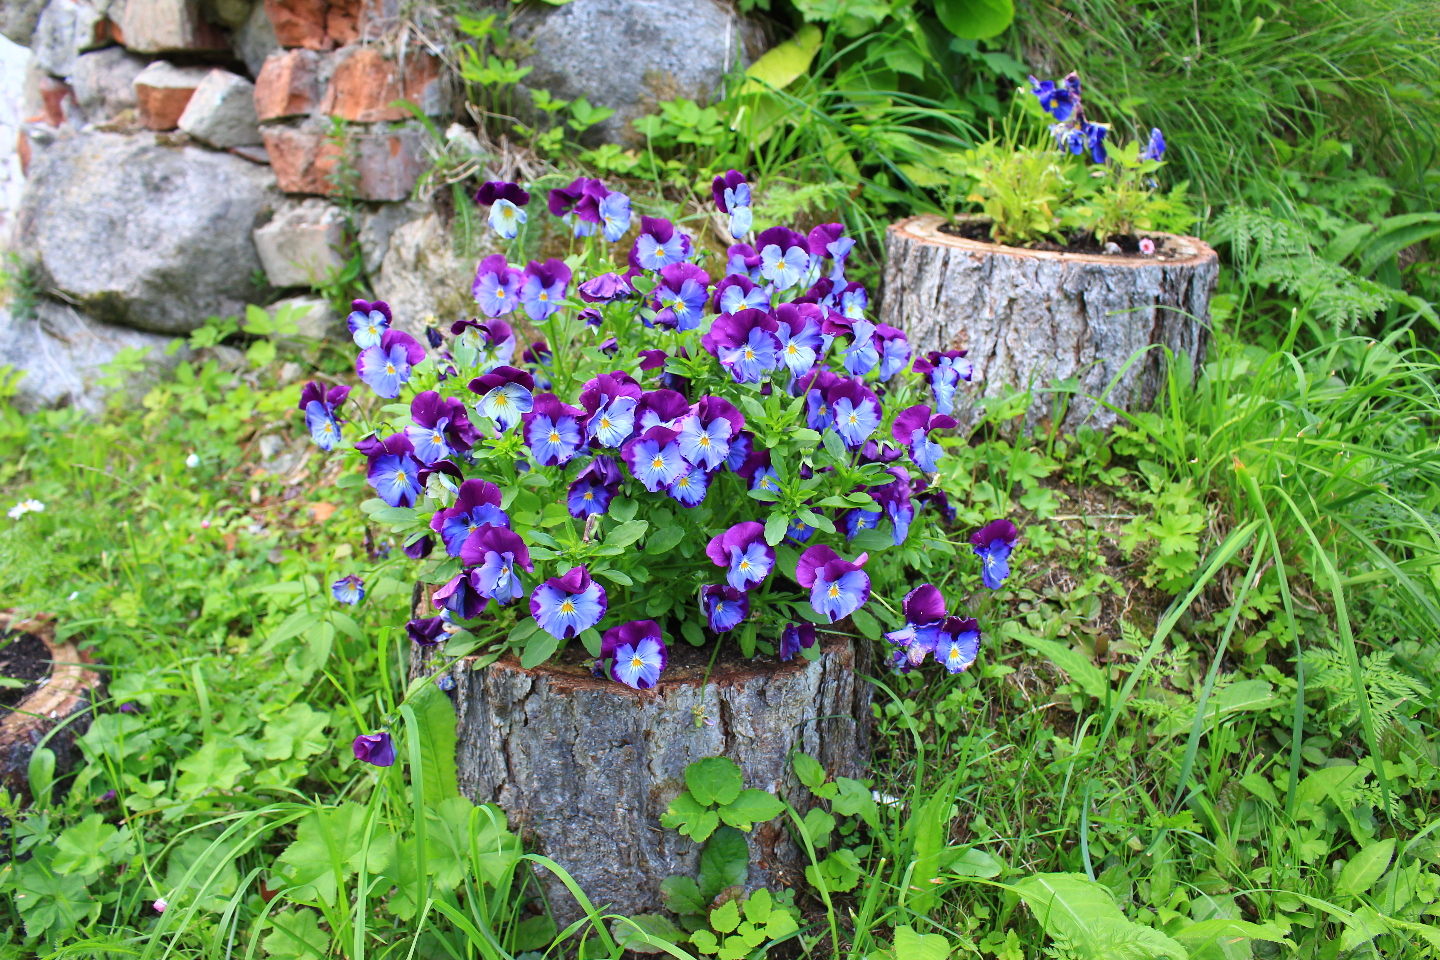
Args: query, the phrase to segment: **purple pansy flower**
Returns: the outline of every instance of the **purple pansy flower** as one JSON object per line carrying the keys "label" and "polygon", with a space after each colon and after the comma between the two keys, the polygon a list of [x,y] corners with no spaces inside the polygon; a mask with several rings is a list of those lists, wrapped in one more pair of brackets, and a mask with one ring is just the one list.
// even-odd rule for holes
{"label": "purple pansy flower", "polygon": [[914,519],[915,511],[908,474],[903,468],[891,467],[888,472],[897,478],[892,483],[877,487],[871,488],[870,492],[879,505],[884,514],[892,523],[892,543],[898,547],[907,539],[910,526]]}
{"label": "purple pansy flower", "polygon": [[526,213],[522,208],[529,202],[530,194],[516,183],[491,181],[481,184],[475,198],[477,205],[492,207],[487,221],[497,234],[506,239],[514,239],[518,233],[519,226],[526,222]]}
{"label": "purple pansy flower", "polygon": [[653,493],[669,487],[680,477],[689,472],[690,466],[679,451],[678,431],[659,425],[648,428],[643,434],[628,441],[622,449],[621,456],[629,467],[632,475]]}
{"label": "purple pansy flower", "polygon": [[391,507],[413,507],[423,489],[418,476],[421,465],[414,455],[413,445],[404,435],[397,433],[368,447],[366,454],[369,459],[367,471],[367,483],[375,489],[378,496]]}
{"label": "purple pansy flower", "polygon": [[585,565],[572,569],[560,577],[553,577],[536,587],[530,597],[530,610],[538,625],[552,636],[562,640],[569,639],[594,626],[604,617],[608,604],[606,592],[602,586],[591,578]]}
{"label": "purple pansy flower", "polygon": [[532,321],[539,322],[543,321],[560,309],[561,303],[565,298],[572,273],[569,267],[558,259],[550,258],[543,265],[531,260],[525,268],[519,298],[527,314]]}
{"label": "purple pansy flower", "polygon": [[654,620],[629,621],[603,633],[600,660],[613,660],[612,674],[617,681],[636,689],[647,689],[655,685],[668,662],[668,654],[662,630]]}
{"label": "purple pansy flower", "polygon": [[997,591],[1009,574],[1008,560],[1019,532],[1010,520],[1000,519],[987,524],[970,537],[973,550],[980,559],[982,579],[986,587]]}
{"label": "purple pansy flower", "polygon": [[977,621],[972,618],[949,616],[939,626],[934,653],[937,661],[951,674],[964,673],[977,659],[981,636]]}
{"label": "purple pansy flower", "polygon": [[829,277],[836,285],[844,282],[844,261],[855,245],[855,239],[844,236],[844,225],[839,223],[831,223],[817,226],[811,230],[808,236],[808,245],[812,258],[821,259],[834,259],[834,265]]}
{"label": "purple pansy flower", "polygon": [[808,548],[799,557],[795,579],[802,587],[810,589],[812,608],[833,623],[860,608],[869,599],[871,586],[869,578],[861,568],[869,556],[863,553],[853,562],[843,560],[829,546],[817,545]]}
{"label": "purple pansy flower", "polygon": [[523,280],[522,273],[509,265],[504,254],[495,254],[485,258],[480,262],[472,288],[473,296],[486,316],[495,317],[511,312],[519,303],[519,294]]}
{"label": "purple pansy flower", "polygon": [[733,472],[739,470],[753,451],[754,435],[748,431],[741,430],[731,441],[730,448],[725,460],[725,466]]}
{"label": "purple pansy flower", "polygon": [[882,510],[871,510],[856,508],[844,512],[843,521],[846,540],[850,540],[863,531],[877,528],[883,516]]}
{"label": "purple pansy flower", "polygon": [[743,274],[732,274],[725,277],[716,285],[711,305],[720,313],[734,313],[748,309],[768,309],[771,303],[770,294]]}
{"label": "purple pansy flower", "polygon": [[946,352],[930,351],[925,357],[916,360],[913,368],[915,372],[927,376],[936,404],[936,412],[945,415],[953,415],[955,393],[960,380],[971,381],[974,367],[966,357],[967,350],[951,350]]}
{"label": "purple pansy flower", "polygon": [[445,639],[447,635],[444,629],[445,622],[442,616],[414,619],[406,622],[406,631],[409,639],[417,645],[424,647],[437,645]]}
{"label": "purple pansy flower", "polygon": [[479,616],[489,599],[478,588],[478,570],[463,571],[437,590],[433,596],[432,602],[436,609],[449,611],[451,617],[461,620],[470,620]]}
{"label": "purple pansy flower", "polygon": [[857,377],[866,375],[879,364],[880,354],[875,341],[876,326],[865,319],[848,321],[849,333],[851,341],[842,356],[842,364],[852,376]]}
{"label": "purple pansy flower", "polygon": [[342,604],[351,605],[356,605],[365,597],[364,580],[356,575],[349,575],[332,583],[331,588],[334,599]]}
{"label": "purple pansy flower", "polygon": [[716,566],[727,568],[727,580],[731,586],[739,590],[747,590],[762,583],[773,569],[776,555],[774,549],[764,541],[764,524],[757,521],[746,521],[734,525],[723,533],[712,538],[706,547],[706,554]]}
{"label": "purple pansy flower", "polygon": [[588,415],[584,424],[586,441],[608,448],[618,448],[634,434],[638,407],[644,392],[633,378],[620,370],[590,379],[583,387],[580,402]]}
{"label": "purple pansy flower", "polygon": [[909,592],[902,603],[902,613],[905,618],[905,624],[901,629],[885,634],[886,638],[900,649],[910,667],[917,666],[934,650],[938,641],[939,624],[946,616],[944,601],[938,589],[930,584],[925,584]]}
{"label": "purple pansy flower", "polygon": [[903,331],[885,324],[876,324],[874,336],[875,342],[880,354],[878,377],[881,381],[886,381],[903,370],[911,357],[911,349]]}
{"label": "purple pansy flower", "polygon": [[506,432],[520,422],[524,415],[531,412],[533,408],[534,377],[528,372],[511,366],[500,366],[481,377],[471,380],[467,389],[481,396],[477,406],[478,412],[492,420],[500,432]]}
{"label": "purple pansy flower", "polygon": [[402,551],[405,556],[413,560],[422,560],[428,558],[433,550],[434,544],[434,538],[424,533],[413,538],[403,546]]}
{"label": "purple pansy flower", "polygon": [[682,505],[688,507],[694,507],[703,501],[708,491],[709,475],[701,466],[687,466],[689,468],[674,480],[667,489],[667,494]]}
{"label": "purple pansy flower", "polygon": [[375,766],[384,767],[392,766],[396,760],[396,752],[390,735],[387,731],[376,734],[356,736],[352,746],[355,759]]}
{"label": "purple pansy flower", "polygon": [[605,190],[602,181],[581,177],[573,181],[568,187],[551,189],[548,193],[547,198],[548,209],[552,215],[572,225],[574,229],[574,236],[581,237],[592,236],[599,220],[594,211],[594,200],[586,211],[577,210],[578,203],[587,195],[587,191],[598,187],[599,194],[603,197]]}
{"label": "purple pansy flower", "polygon": [[409,379],[412,367],[425,359],[425,349],[419,342],[403,331],[390,329],[383,332],[379,344],[364,349],[357,358],[356,369],[358,376],[380,396],[387,399],[398,397],[401,388]]}
{"label": "purple pansy flower", "polygon": [[602,515],[607,512],[612,499],[622,480],[622,475],[616,463],[610,456],[596,456],[586,467],[577,473],[567,491],[567,506],[572,517],[581,519],[594,515]]}
{"label": "purple pansy flower", "polygon": [[382,301],[371,302],[356,298],[352,303],[352,311],[347,318],[347,324],[356,345],[362,349],[378,345],[382,334],[392,325],[392,316],[388,304]]}
{"label": "purple pansy flower", "polygon": [[469,535],[460,548],[460,560],[465,565],[478,567],[472,573],[472,582],[481,596],[492,597],[503,605],[524,595],[524,588],[515,569],[517,565],[532,573],[534,568],[526,544],[517,534],[503,527],[485,524]]}
{"label": "purple pansy flower", "polygon": [[754,282],[759,283],[763,278],[761,272],[762,258],[755,248],[747,244],[734,244],[727,249],[727,275],[745,276]]}
{"label": "purple pansy flower", "polygon": [[431,519],[430,526],[439,536],[449,556],[460,556],[463,543],[472,534],[486,524],[509,527],[510,517],[501,509],[502,495],[495,483],[478,479],[467,479],[460,485],[454,505],[437,511]]}
{"label": "purple pansy flower", "polygon": [[892,428],[892,435],[895,440],[908,448],[911,458],[923,473],[934,473],[937,468],[937,461],[945,452],[940,445],[929,438],[929,431],[954,428],[958,425],[954,418],[942,414],[931,416],[930,406],[918,404],[904,410],[897,416]]}
{"label": "purple pansy flower", "polygon": [[726,461],[732,439],[738,436],[745,423],[743,415],[728,401],[720,397],[707,395],[692,406],[690,414],[681,420],[678,440],[680,453],[687,461],[708,471],[716,470]]}
{"label": "purple pansy flower", "polygon": [[464,404],[456,398],[443,398],[435,391],[424,391],[413,397],[411,405],[411,418],[413,422],[405,431],[414,446],[417,459],[427,464],[441,460],[451,453],[465,454],[481,436],[470,421]]}
{"label": "purple pansy flower", "polygon": [[298,408],[306,414],[306,424],[313,441],[325,451],[332,451],[341,439],[340,422],[334,413],[347,399],[351,388],[347,386],[332,386],[327,392],[320,383],[311,380],[302,390]]}
{"label": "purple pansy flower", "polygon": [[589,303],[604,303],[626,298],[633,294],[633,289],[623,277],[613,272],[609,272],[597,276],[579,285],[578,292],[581,299]]}
{"label": "purple pansy flower", "polygon": [[794,385],[797,395],[806,396],[806,420],[808,428],[822,433],[828,428],[834,425],[834,412],[827,398],[828,391],[842,382],[841,378],[829,370],[820,367],[796,381]]}
{"label": "purple pansy flower", "polygon": [[859,379],[843,380],[829,389],[826,394],[826,400],[834,418],[833,428],[851,449],[861,446],[879,425],[881,417],[879,398]]}
{"label": "purple pansy flower", "polygon": [[684,331],[694,329],[699,325],[708,294],[709,276],[703,269],[688,263],[674,263],[660,268],[660,280],[653,293],[652,308],[658,311],[653,321],[656,326]]}
{"label": "purple pansy flower", "polygon": [[780,484],[778,474],[771,464],[770,450],[753,451],[735,471],[740,476],[748,482],[750,491],[763,490],[778,494]]}
{"label": "purple pansy flower", "polygon": [[756,244],[761,257],[761,275],[781,290],[789,289],[799,283],[809,268],[809,247],[805,237],[784,227],[773,227],[759,234]]}
{"label": "purple pansy flower", "polygon": [[632,210],[631,199],[626,195],[617,191],[610,191],[596,204],[604,238],[610,242],[619,241],[630,228],[632,221]]}
{"label": "purple pansy flower", "polygon": [[455,338],[456,349],[465,352],[473,352],[473,359],[465,358],[483,374],[512,361],[516,344],[516,338],[510,325],[503,320],[491,319],[486,321],[462,320],[452,324],[451,331]]}
{"label": "purple pansy flower", "polygon": [[823,348],[820,308],[812,304],[781,304],[771,315],[776,321],[776,337],[780,346],[780,360],[796,378],[807,374],[814,366]]}
{"label": "purple pansy flower", "polygon": [[583,441],[579,419],[585,415],[585,410],[561,403],[553,394],[545,393],[534,397],[531,411],[522,416],[524,438],[538,464],[545,466],[555,466],[563,464],[572,458]]}
{"label": "purple pansy flower", "polygon": [[690,405],[682,394],[674,390],[662,389],[644,393],[637,409],[639,429],[646,430],[654,426],[665,426],[678,431],[681,420],[690,413]]}
{"label": "purple pansy flower", "polygon": [[839,312],[850,321],[864,319],[864,312],[868,307],[868,294],[864,286],[857,282],[850,282],[838,294]]}
{"label": "purple pansy flower", "polygon": [[802,649],[812,648],[816,642],[816,634],[814,626],[809,623],[791,623],[786,624],[782,631],[778,652],[778,656],[781,661],[789,661],[801,653]]}
{"label": "purple pansy flower", "polygon": [[702,608],[706,615],[710,629],[717,633],[729,631],[742,622],[749,613],[749,599],[747,593],[726,585],[706,585],[702,590]]}
{"label": "purple pansy flower", "polygon": [[777,324],[775,319],[757,310],[743,310],[736,314],[723,314],[716,317],[710,329],[701,339],[702,346],[719,360],[737,383],[759,382],[763,374],[778,367],[781,346],[775,335]]}
{"label": "purple pansy flower", "polygon": [[636,260],[643,269],[657,271],[666,266],[688,260],[693,251],[693,244],[688,236],[678,231],[672,222],[666,219],[641,216],[641,231],[634,244],[633,251]]}
{"label": "purple pansy flower", "polygon": [[1162,132],[1157,128],[1152,128],[1149,139],[1145,147],[1138,155],[1138,159],[1142,161],[1161,161],[1167,146]]}
{"label": "purple pansy flower", "polygon": [[1054,81],[1039,81],[1033,75],[1029,77],[1032,93],[1036,96],[1042,108],[1057,120],[1062,122],[1068,120],[1074,110],[1074,102],[1069,91],[1062,85],[1058,86]]}
{"label": "purple pansy flower", "polygon": [[718,209],[729,216],[729,231],[732,237],[738,240],[750,232],[753,223],[752,198],[750,186],[742,174],[732,169],[725,174],[716,177],[712,184],[712,192]]}

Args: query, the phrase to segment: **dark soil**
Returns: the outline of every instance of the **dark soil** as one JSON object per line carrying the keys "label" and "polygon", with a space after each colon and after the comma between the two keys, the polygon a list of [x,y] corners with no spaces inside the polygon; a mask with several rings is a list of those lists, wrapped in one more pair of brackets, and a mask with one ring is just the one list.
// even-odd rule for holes
{"label": "dark soil", "polygon": [[[1157,236],[1151,238],[1155,244],[1155,252],[1147,256],[1139,251],[1140,237],[1114,235],[1107,240],[1120,248],[1120,253],[1107,254],[1124,259],[1135,259],[1163,261],[1177,259],[1181,256],[1180,252],[1169,245],[1164,237]],[[1067,236],[1066,245],[1043,241],[1021,248],[1031,250],[1090,255],[1105,255],[1105,245],[1098,242],[1092,232],[1076,232]],[[958,223],[944,223],[939,228],[942,233],[981,243],[994,243],[990,236],[991,224],[989,220],[965,220]]]}
{"label": "dark soil", "polygon": [[33,633],[0,632],[0,677],[26,681],[26,686],[19,687],[0,686],[0,707],[14,707],[38,688],[38,682],[51,674],[51,653],[42,639]]}

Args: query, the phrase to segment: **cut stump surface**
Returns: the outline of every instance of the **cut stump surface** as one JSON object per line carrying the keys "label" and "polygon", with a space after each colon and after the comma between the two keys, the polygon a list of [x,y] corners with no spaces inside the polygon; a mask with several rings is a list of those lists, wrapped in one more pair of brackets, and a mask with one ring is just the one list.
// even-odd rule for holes
{"label": "cut stump surface", "polygon": [[[880,320],[906,331],[917,356],[932,350],[965,349],[974,365],[974,383],[957,391],[955,415],[964,429],[975,425],[985,399],[1004,395],[1005,388],[1048,388],[1054,380],[1078,379],[1078,387],[1058,427],[1069,434],[1085,423],[1101,429],[1113,426],[1120,417],[1091,397],[1102,397],[1121,410],[1141,410],[1152,404],[1163,380],[1163,346],[1186,357],[1198,376],[1209,340],[1209,303],[1218,275],[1218,257],[1209,246],[1193,238],[1154,233],[1175,256],[1167,259],[1065,253],[1010,247],[963,238],[941,231],[945,218],[926,214],[901,221],[889,227]],[[1055,396],[1037,392],[1025,416],[1025,427],[1032,431],[1052,418]]]}

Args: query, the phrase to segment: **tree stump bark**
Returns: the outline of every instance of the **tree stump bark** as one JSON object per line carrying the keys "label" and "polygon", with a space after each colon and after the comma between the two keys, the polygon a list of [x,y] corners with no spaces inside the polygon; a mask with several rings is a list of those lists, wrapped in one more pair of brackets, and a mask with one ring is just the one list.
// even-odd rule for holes
{"label": "tree stump bark", "polygon": [[[457,766],[461,792],[476,803],[496,802],[529,846],[563,866],[597,906],[630,915],[660,910],[659,886],[668,875],[696,875],[702,846],[660,825],[660,816],[685,788],[684,767],[704,757],[727,756],[742,768],[746,786],[775,792],[804,813],[812,798],[794,776],[790,762],[795,750],[815,756],[832,776],[861,776],[868,753],[871,690],[858,676],[871,669],[868,640],[822,633],[820,658],[781,663],[771,656],[744,660],[724,648],[706,678],[711,649],[672,643],[670,664],[658,685],[644,692],[592,677],[577,644],[547,664],[527,670],[510,656],[474,671],[471,657],[449,667],[458,718]],[[747,888],[793,886],[802,880],[806,854],[789,836],[783,818],[756,826],[748,838],[752,858]],[[583,915],[573,897],[555,876],[539,872],[556,919],[563,925]],[[416,650],[411,675],[424,673],[425,653]]]}
{"label": "tree stump bark", "polygon": [[56,643],[53,619],[45,615],[17,620],[13,610],[0,610],[0,661],[7,663],[0,675],[7,675],[24,661],[34,661],[38,652],[43,659],[44,670],[13,704],[0,704],[0,781],[14,794],[29,795],[28,767],[35,749],[54,728],[64,726],[44,744],[56,754],[55,778],[68,770],[75,760],[75,740],[89,729],[91,704],[101,688],[99,674],[84,667],[82,655],[71,642]]}
{"label": "tree stump bark", "polygon": [[[955,415],[964,429],[976,424],[985,399],[1003,396],[1006,388],[1046,388],[1055,380],[1078,378],[1079,386],[1058,426],[1069,434],[1085,423],[1102,430],[1120,418],[1095,398],[1127,411],[1144,409],[1153,402],[1162,383],[1164,360],[1160,345],[1170,348],[1198,376],[1209,340],[1209,303],[1218,275],[1218,255],[1199,239],[1157,233],[1148,235],[1162,243],[1156,257],[1124,257],[1029,250],[976,241],[942,232],[943,217],[925,214],[889,226],[880,320],[905,331],[918,355],[931,350],[965,349],[974,366],[973,388],[957,390]],[[1056,395],[1036,392],[1025,416],[1025,429],[1046,428],[1054,417]],[[1148,351],[1126,369],[1127,362],[1141,350]]]}

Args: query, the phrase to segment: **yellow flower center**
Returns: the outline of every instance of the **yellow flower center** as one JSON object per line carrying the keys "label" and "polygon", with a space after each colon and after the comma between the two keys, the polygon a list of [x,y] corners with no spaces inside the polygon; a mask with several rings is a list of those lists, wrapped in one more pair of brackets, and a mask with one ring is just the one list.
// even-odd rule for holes
{"label": "yellow flower center", "polygon": [[838,598],[840,591],[839,591],[838,582],[833,584],[829,587],[828,594],[829,598]]}
{"label": "yellow flower center", "polygon": [[600,424],[601,429],[607,430],[611,428],[611,420],[607,417],[602,417]]}
{"label": "yellow flower center", "polygon": [[573,614],[575,610],[574,602],[569,599],[565,599],[560,606],[560,611],[565,614]]}
{"label": "yellow flower center", "polygon": [[495,295],[498,299],[503,299],[506,295],[505,291],[501,288],[497,288]]}
{"label": "yellow flower center", "polygon": [[747,348],[745,352],[745,357],[747,360],[751,360],[755,359],[755,354],[752,348]]}
{"label": "yellow flower center", "polygon": [[552,430],[548,438],[551,443],[556,443],[560,442],[560,437],[557,431]]}
{"label": "yellow flower center", "polygon": [[699,440],[699,444],[703,447],[710,447],[710,439],[707,435],[702,435]]}
{"label": "yellow flower center", "polygon": [[752,564],[748,559],[745,559],[740,562],[739,567],[740,571],[750,571]]}
{"label": "yellow flower center", "polygon": [[652,462],[652,469],[663,469],[664,463],[663,458],[657,455]]}
{"label": "yellow flower center", "polygon": [[633,669],[642,669],[645,665],[643,661],[638,654],[632,657],[631,664]]}
{"label": "yellow flower center", "polygon": [[395,365],[391,363],[387,363],[386,368],[386,373],[390,375],[395,375],[396,371]]}
{"label": "yellow flower center", "polygon": [[592,492],[587,492],[583,495],[583,499],[590,501],[594,499],[594,495],[592,490]]}
{"label": "yellow flower center", "polygon": [[498,407],[507,407],[509,404],[509,398],[503,394],[497,394],[493,402]]}

